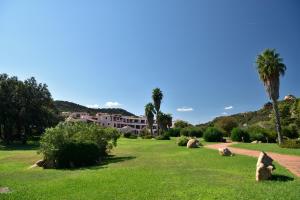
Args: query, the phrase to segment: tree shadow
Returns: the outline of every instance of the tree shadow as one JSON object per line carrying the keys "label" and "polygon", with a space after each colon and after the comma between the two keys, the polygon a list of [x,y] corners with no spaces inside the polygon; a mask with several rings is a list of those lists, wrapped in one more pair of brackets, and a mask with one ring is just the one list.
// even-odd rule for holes
{"label": "tree shadow", "polygon": [[5,151],[19,151],[17,150],[21,151],[32,150],[37,150],[39,148],[39,144],[38,143],[24,144],[20,144],[16,143],[7,145],[2,143],[0,143],[0,150]]}
{"label": "tree shadow", "polygon": [[59,169],[57,170],[69,170],[73,171],[78,170],[96,170],[109,167],[107,165],[109,164],[122,162],[134,159],[137,157],[133,156],[120,156],[110,155],[108,156],[98,164],[97,165],[93,165],[84,167],[73,168]]}
{"label": "tree shadow", "polygon": [[293,178],[288,176],[276,174],[272,175],[272,176],[270,180],[270,181],[274,181],[285,182],[292,181],[295,179]]}

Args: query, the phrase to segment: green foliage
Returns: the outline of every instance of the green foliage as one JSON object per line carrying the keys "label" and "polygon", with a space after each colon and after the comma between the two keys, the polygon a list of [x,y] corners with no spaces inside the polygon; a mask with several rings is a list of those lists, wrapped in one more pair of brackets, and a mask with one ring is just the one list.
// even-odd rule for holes
{"label": "green foliage", "polygon": [[179,128],[171,128],[167,131],[168,133],[171,137],[179,137],[180,135],[181,129]]}
{"label": "green foliage", "polygon": [[178,138],[177,139],[177,145],[180,146],[186,146],[189,140],[186,136],[182,136]]}
{"label": "green foliage", "polygon": [[53,103],[53,100],[46,84],[38,83],[33,77],[21,82],[17,77],[10,77],[5,74],[0,74],[0,136],[7,144],[16,140],[21,140],[24,144],[29,136],[30,137],[37,135],[41,135],[46,128],[56,125],[60,119],[57,111]]}
{"label": "green foliage", "polygon": [[253,141],[255,140],[263,142],[276,142],[277,136],[276,132],[272,130],[267,129],[257,126],[252,126],[248,128],[247,131],[248,132],[250,136],[250,140]]}
{"label": "green foliage", "polygon": [[93,143],[84,143],[78,142],[80,143],[73,142],[69,142],[71,143],[65,143],[62,147],[60,151],[58,151],[56,161],[56,167],[59,168],[69,168],[87,166],[96,164],[101,156],[101,153],[97,145]]}
{"label": "green foliage", "polygon": [[[99,155],[99,160],[107,155],[108,151],[113,148],[117,144],[117,140],[119,137],[119,133],[116,129],[112,128],[104,128],[99,126],[95,124],[91,124],[80,122],[65,122],[63,123],[59,123],[56,127],[52,128],[48,128],[45,133],[42,137],[40,143],[40,148],[39,153],[41,153],[46,161],[57,163],[59,156],[64,149],[64,145],[70,145],[75,148],[81,145],[82,143],[87,144],[93,144],[97,146]],[[75,144],[80,144],[78,146]]]}
{"label": "green foliage", "polygon": [[54,104],[57,109],[61,112],[86,112],[91,114],[95,114],[99,112],[103,113],[114,114],[120,114],[126,116],[135,116],[135,115],[121,108],[100,108],[96,109],[94,108],[90,108],[74,103],[66,101],[60,101],[56,100],[58,101],[54,101]]}
{"label": "green foliage", "polygon": [[181,128],[179,129],[185,128],[191,126],[192,126],[192,125],[185,121],[181,120],[177,120],[176,122],[175,120],[174,127],[177,128]]}
{"label": "green foliage", "polygon": [[283,127],[282,130],[282,135],[285,137],[292,139],[298,138],[299,136],[298,132],[297,127],[295,124],[292,124],[287,127]]}
{"label": "green foliage", "polygon": [[298,139],[286,139],[288,140],[284,140],[284,142],[279,146],[283,148],[299,149],[300,149],[300,140]]}
{"label": "green foliage", "polygon": [[188,127],[181,129],[180,134],[182,136],[197,137],[202,137],[203,135],[203,133],[201,129],[197,127]]}
{"label": "green foliage", "polygon": [[204,140],[208,142],[219,142],[223,141],[223,134],[218,128],[214,127],[210,127],[206,129],[203,136]]}
{"label": "green foliage", "polygon": [[170,140],[170,134],[169,136],[168,132],[164,132],[163,134],[156,137],[155,138],[155,139],[160,140]]}
{"label": "green foliage", "polygon": [[224,131],[226,135],[224,136],[230,136],[230,133],[232,129],[238,126],[238,124],[236,120],[234,119],[236,118],[230,117],[222,117],[224,118],[220,118],[220,120],[218,120],[215,124],[215,126]]}
{"label": "green foliage", "polygon": [[123,137],[131,139],[137,139],[137,135],[130,132],[125,132],[127,133],[123,133]]}
{"label": "green foliage", "polygon": [[233,130],[231,132],[231,137],[232,141],[244,142],[248,142],[250,141],[250,137],[248,133],[248,132],[243,129],[239,128],[233,128]]}
{"label": "green foliage", "polygon": [[147,128],[143,128],[140,132],[139,135],[142,139],[152,139],[153,137],[150,132],[149,132]]}

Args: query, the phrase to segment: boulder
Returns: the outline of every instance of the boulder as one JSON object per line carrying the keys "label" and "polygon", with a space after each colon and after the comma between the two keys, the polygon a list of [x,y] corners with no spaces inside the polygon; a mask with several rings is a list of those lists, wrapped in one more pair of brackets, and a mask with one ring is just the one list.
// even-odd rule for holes
{"label": "boulder", "polygon": [[200,146],[200,144],[199,140],[195,139],[190,139],[187,144],[187,148],[196,148]]}
{"label": "boulder", "polygon": [[250,143],[254,144],[257,144],[258,142],[259,141],[255,140]]}
{"label": "boulder", "polygon": [[39,167],[43,167],[45,163],[45,160],[39,160],[34,164]]}
{"label": "boulder", "polygon": [[10,193],[11,192],[8,187],[0,187],[0,194],[3,193],[1,194],[6,193]]}
{"label": "boulder", "polygon": [[272,177],[272,173],[275,169],[275,166],[272,164],[273,160],[272,158],[268,156],[265,152],[261,152],[258,158],[257,164],[256,167],[256,181],[268,180],[269,179]]}
{"label": "boulder", "polygon": [[219,154],[223,156],[233,156],[233,153],[227,148],[219,148],[218,151],[219,149]]}

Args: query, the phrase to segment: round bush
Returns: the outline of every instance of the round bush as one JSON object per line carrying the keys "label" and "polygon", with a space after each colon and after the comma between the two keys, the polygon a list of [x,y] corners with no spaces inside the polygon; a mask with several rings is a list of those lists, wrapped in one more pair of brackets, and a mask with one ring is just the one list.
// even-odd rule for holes
{"label": "round bush", "polygon": [[288,138],[293,139],[297,138],[299,137],[297,129],[295,126],[291,126],[287,127],[283,127],[282,131],[282,135]]}
{"label": "round bush", "polygon": [[178,146],[186,146],[189,140],[187,137],[183,136],[182,136],[178,138],[177,141]]}
{"label": "round bush", "polygon": [[197,127],[188,127],[181,129],[180,134],[181,136],[196,137],[202,137],[203,135],[203,133],[201,129]]}
{"label": "round bush", "polygon": [[249,142],[250,138],[250,137],[247,131],[244,130],[239,128],[233,128],[233,130],[231,132],[231,139],[232,141],[245,142]]}
{"label": "round bush", "polygon": [[160,140],[170,140],[170,137],[168,133],[166,132],[163,133],[163,134],[156,137],[155,138],[155,139]]}
{"label": "round bush", "polygon": [[205,141],[210,142],[219,142],[223,141],[223,136],[222,132],[218,129],[214,127],[210,127],[206,129],[203,136]]}
{"label": "round bush", "polygon": [[56,167],[59,168],[67,168],[80,167],[92,165],[96,164],[98,162],[101,155],[100,151],[97,145],[93,143],[76,143],[70,142],[72,143],[66,143],[57,154]]}
{"label": "round bush", "polygon": [[180,135],[180,133],[181,129],[179,128],[171,128],[168,130],[168,135],[169,133],[170,137],[179,137]]}
{"label": "round bush", "polygon": [[[39,153],[42,153],[44,160],[48,163],[54,163],[50,167],[72,166],[76,167],[79,166],[83,166],[87,165],[91,163],[95,163],[95,160],[102,160],[113,147],[117,145],[117,140],[119,137],[119,133],[116,129],[112,128],[105,128],[98,125],[92,123],[76,122],[64,122],[59,124],[55,127],[46,129],[45,133],[42,137],[40,143],[40,148]],[[85,156],[88,161],[83,158],[81,158]],[[98,158],[95,159],[96,154]],[[94,153],[91,151],[95,151]],[[78,158],[74,158],[78,156]]]}
{"label": "round bush", "polygon": [[252,126],[248,128],[247,131],[249,133],[250,137],[250,141],[254,141],[255,140],[263,142],[276,142],[277,136],[276,132],[272,130],[270,130],[257,126]]}

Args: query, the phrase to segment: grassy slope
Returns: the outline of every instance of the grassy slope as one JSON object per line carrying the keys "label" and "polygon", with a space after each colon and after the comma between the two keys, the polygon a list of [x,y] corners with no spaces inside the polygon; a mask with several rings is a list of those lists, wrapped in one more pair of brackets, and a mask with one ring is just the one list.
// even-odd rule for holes
{"label": "grassy slope", "polygon": [[[105,165],[77,170],[44,170],[39,168],[27,169],[31,164],[40,157],[32,150],[0,151],[0,186],[9,186],[14,192],[8,195],[0,195],[0,199],[114,199],[185,199],[300,199],[300,181],[297,177],[292,181],[269,181],[258,183],[254,181],[256,159],[244,156],[220,157],[216,151],[201,148],[197,149],[188,149],[176,146],[175,140],[167,141],[139,140],[121,139],[117,148],[113,153],[117,155]],[[288,171],[277,165],[276,174],[278,179],[281,176],[294,178]]]}
{"label": "grassy slope", "polygon": [[271,144],[262,143],[260,144],[242,143],[238,143],[240,144],[236,144],[232,145],[232,147],[245,148],[243,149],[257,150],[269,152],[279,153],[283,154],[296,155],[300,156],[300,149],[294,149],[282,148],[278,146],[279,145],[273,143]]}

